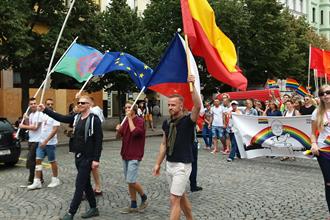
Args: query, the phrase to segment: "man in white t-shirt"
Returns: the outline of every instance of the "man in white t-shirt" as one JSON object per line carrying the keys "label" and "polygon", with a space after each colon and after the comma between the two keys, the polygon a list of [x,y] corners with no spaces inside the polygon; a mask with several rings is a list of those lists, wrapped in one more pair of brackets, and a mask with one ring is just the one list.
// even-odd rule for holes
{"label": "man in white t-shirt", "polygon": [[214,105],[211,109],[212,114],[212,118],[211,122],[212,126],[212,131],[214,150],[210,153],[216,153],[219,151],[218,148],[218,143],[217,139],[219,139],[224,143],[224,119],[224,110],[222,106],[220,104],[220,100],[217,98],[215,98],[214,101]]}
{"label": "man in white t-shirt", "polygon": [[[28,125],[22,124],[21,123],[19,127],[22,129],[26,129],[29,130],[28,152],[26,164],[26,166],[29,170],[29,173],[28,184],[32,184],[35,174],[36,151],[40,136],[41,132],[42,116],[43,113],[37,111],[37,105],[36,100],[35,98],[31,98],[30,97],[29,102],[30,113],[28,117]],[[43,181],[42,178],[42,172],[41,175],[41,181]]]}
{"label": "man in white t-shirt", "polygon": [[[40,189],[42,186],[41,182],[42,162],[46,155],[48,158],[48,160],[51,165],[53,177],[52,176],[51,183],[47,186],[51,188],[58,186],[60,184],[60,180],[58,178],[58,169],[56,159],[56,151],[57,137],[57,133],[60,123],[52,118],[45,114],[42,114],[42,121],[41,132],[38,145],[36,152],[36,166],[35,171],[36,169],[35,178],[32,184],[26,187],[30,190],[36,189]],[[54,103],[52,99],[46,99],[46,106],[53,110]]]}

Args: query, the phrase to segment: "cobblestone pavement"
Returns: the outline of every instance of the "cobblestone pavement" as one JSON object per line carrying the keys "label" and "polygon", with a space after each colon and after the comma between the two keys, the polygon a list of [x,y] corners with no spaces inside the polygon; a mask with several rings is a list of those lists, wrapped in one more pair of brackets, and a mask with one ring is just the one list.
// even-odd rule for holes
{"label": "cobblestone pavement", "polygon": [[[328,213],[324,195],[323,179],[316,160],[298,159],[294,161],[286,161],[282,162],[278,159],[262,158],[250,160],[236,160],[229,164],[223,155],[213,155],[205,150],[199,150],[199,161],[198,182],[205,190],[189,194],[195,219],[295,219],[299,220],[308,219],[326,219]],[[125,220],[136,219],[167,219],[169,212],[168,187],[163,169],[160,177],[152,177],[151,172],[159,147],[160,137],[153,137],[147,139],[144,159],[141,164],[139,178],[149,198],[150,205],[145,212],[125,215],[119,213],[119,209],[128,205],[129,201],[126,185],[123,180],[121,159],[119,155],[120,145],[118,141],[105,143],[101,164],[101,171],[104,196],[97,198],[101,216],[93,219],[121,219]],[[5,167],[0,164],[0,219],[41,219],[57,219],[65,213],[72,198],[76,171],[73,162],[73,156],[68,153],[67,147],[58,147],[59,172],[62,183],[59,187],[51,189],[47,188],[31,191],[19,187],[27,178],[28,171],[24,167],[23,161],[13,168]],[[80,214],[88,208],[87,202],[83,202],[75,218],[80,219]],[[49,168],[44,171],[45,181],[45,186],[49,183],[51,172]],[[22,153],[23,158],[27,151]]]}

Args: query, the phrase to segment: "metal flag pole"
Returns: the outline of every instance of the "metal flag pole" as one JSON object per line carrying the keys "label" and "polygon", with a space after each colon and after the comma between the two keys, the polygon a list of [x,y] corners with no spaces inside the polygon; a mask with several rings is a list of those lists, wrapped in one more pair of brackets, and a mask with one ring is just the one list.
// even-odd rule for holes
{"label": "metal flag pole", "polygon": [[[133,104],[132,105],[130,110],[132,110],[134,106],[137,102],[139,98],[142,94],[144,91],[146,87],[144,86],[141,90],[137,97],[136,98]],[[127,117],[126,115],[120,125],[121,127],[125,121]]]}
{"label": "metal flag pole", "polygon": [[311,43],[309,46],[309,57],[308,72],[308,90],[310,87],[310,80],[311,76],[310,78],[311,70],[310,72],[311,60]]}
{"label": "metal flag pole", "polygon": [[[67,49],[60,58],[49,73],[49,75],[55,71],[55,69],[62,60],[66,54],[67,54],[70,49],[76,42],[78,38],[78,36],[77,36]],[[34,98],[36,98],[40,91],[43,87],[46,82],[46,78],[42,83],[33,97]],[[28,107],[23,115],[23,116],[27,114],[30,108],[29,105]],[[20,129],[19,127],[16,134],[16,138],[18,138],[18,134],[19,134]],[[20,125],[24,123],[24,120],[22,120],[20,124]]]}
{"label": "metal flag pole", "polygon": [[69,10],[64,21],[58,37],[55,45],[51,59],[48,67],[48,71],[45,79],[46,83],[44,84],[40,100],[40,103],[44,102],[43,101],[44,96],[48,79],[50,74],[52,64],[57,50],[58,46],[60,40],[65,27],[68,19],[71,13],[71,11],[75,2],[75,0],[72,0]]}

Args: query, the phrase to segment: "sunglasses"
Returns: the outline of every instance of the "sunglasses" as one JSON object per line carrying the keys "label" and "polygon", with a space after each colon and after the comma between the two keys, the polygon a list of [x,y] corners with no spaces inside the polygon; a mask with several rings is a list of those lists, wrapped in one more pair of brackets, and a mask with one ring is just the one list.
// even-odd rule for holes
{"label": "sunglasses", "polygon": [[330,94],[330,90],[326,90],[328,91],[320,92],[319,91],[318,96],[321,97],[327,95],[329,95]]}
{"label": "sunglasses", "polygon": [[89,104],[88,102],[77,102],[78,105],[82,105]]}

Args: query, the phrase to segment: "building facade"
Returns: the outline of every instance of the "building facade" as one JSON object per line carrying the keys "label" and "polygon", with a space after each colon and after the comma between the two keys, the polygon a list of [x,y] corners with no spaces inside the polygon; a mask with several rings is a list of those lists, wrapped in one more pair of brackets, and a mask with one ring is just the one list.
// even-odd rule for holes
{"label": "building facade", "polygon": [[307,20],[315,30],[318,34],[325,36],[328,39],[330,39],[330,0],[281,0],[279,1],[285,5],[292,13],[293,14],[298,17],[301,16],[305,16]]}

